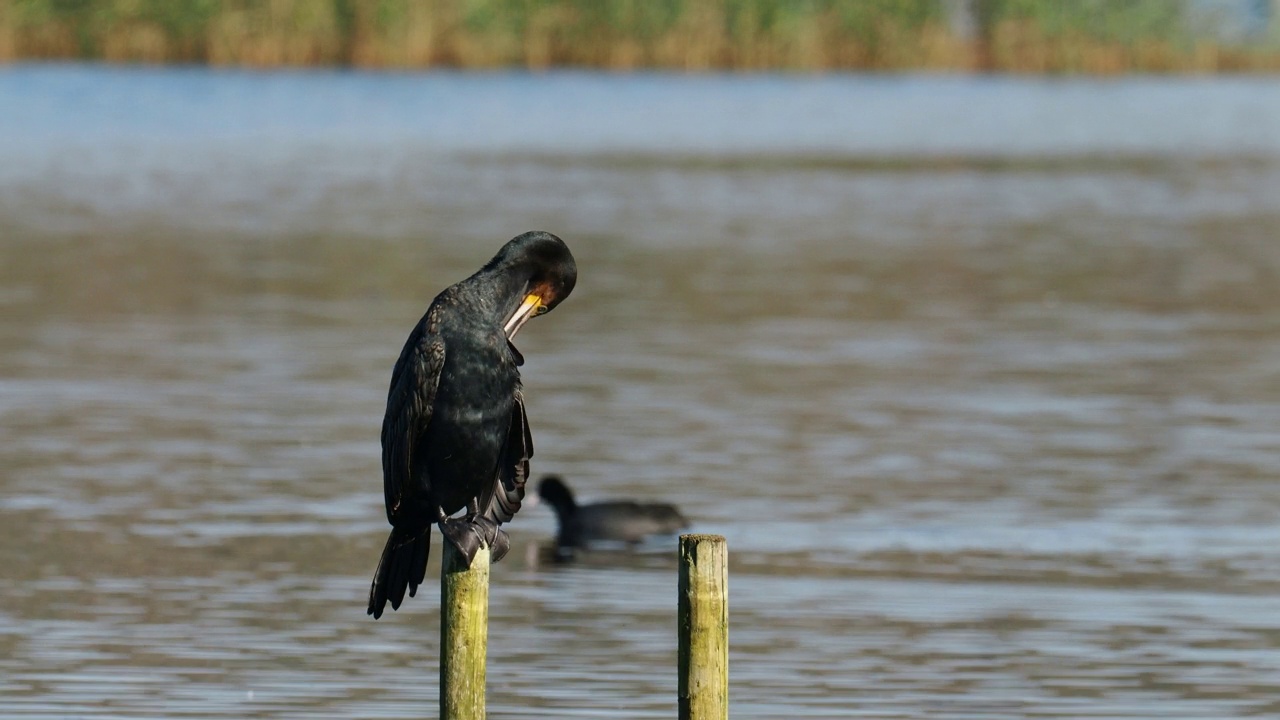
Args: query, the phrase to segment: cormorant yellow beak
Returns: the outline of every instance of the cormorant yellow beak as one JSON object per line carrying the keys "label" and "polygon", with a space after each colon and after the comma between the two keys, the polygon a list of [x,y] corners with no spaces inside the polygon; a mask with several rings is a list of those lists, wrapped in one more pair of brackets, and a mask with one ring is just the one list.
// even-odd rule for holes
{"label": "cormorant yellow beak", "polygon": [[546,307],[543,303],[540,295],[532,293],[526,296],[521,304],[505,324],[503,330],[509,340],[513,339],[518,331],[528,319],[545,311]]}

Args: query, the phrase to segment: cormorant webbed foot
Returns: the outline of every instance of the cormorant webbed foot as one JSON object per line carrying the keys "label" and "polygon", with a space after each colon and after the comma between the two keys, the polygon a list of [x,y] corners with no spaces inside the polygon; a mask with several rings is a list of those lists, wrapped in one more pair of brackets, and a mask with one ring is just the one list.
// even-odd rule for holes
{"label": "cormorant webbed foot", "polygon": [[459,550],[465,558],[467,567],[471,565],[477,552],[484,546],[489,547],[491,554],[491,562],[496,562],[502,559],[510,548],[510,541],[507,533],[500,528],[497,522],[481,516],[471,519],[465,518],[447,518],[439,521],[439,527],[443,536]]}
{"label": "cormorant webbed foot", "polygon": [[491,562],[495,563],[499,561],[506,555],[510,548],[510,540],[508,535],[495,520],[479,516],[474,522],[481,530],[482,535],[491,552]]}

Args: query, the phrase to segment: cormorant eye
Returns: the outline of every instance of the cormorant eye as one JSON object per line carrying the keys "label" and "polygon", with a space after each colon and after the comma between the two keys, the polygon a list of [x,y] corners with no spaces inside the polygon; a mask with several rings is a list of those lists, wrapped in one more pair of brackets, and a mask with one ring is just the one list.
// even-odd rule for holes
{"label": "cormorant eye", "polygon": [[535,316],[539,316],[544,314],[549,311],[549,307],[545,305],[539,305],[535,313]]}

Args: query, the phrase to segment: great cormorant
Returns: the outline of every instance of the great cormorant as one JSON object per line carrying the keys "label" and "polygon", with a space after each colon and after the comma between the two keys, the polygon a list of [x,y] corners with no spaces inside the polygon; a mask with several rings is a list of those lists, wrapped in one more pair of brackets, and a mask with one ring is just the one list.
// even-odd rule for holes
{"label": "great cormorant", "polygon": [[[481,270],[438,294],[407,340],[393,370],[382,431],[383,469],[386,510],[392,529],[371,585],[368,613],[379,618],[388,602],[397,610],[407,589],[411,597],[425,577],[431,526],[437,524],[446,540],[458,546],[469,565],[482,543],[490,547],[495,563],[509,549],[509,540],[499,525],[512,519],[523,499],[533,448],[523,402],[519,370],[523,358],[510,341],[529,318],[549,312],[569,295],[576,283],[576,263],[568,248],[558,237],[546,232],[527,232],[507,242]],[[465,516],[449,517],[465,507]]]}

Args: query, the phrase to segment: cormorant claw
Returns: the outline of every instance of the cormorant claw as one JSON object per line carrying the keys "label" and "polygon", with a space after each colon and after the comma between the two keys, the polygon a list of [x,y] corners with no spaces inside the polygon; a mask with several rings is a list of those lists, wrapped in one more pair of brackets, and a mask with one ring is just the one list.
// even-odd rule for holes
{"label": "cormorant claw", "polygon": [[460,550],[469,568],[477,552],[484,546],[489,547],[491,554],[491,562],[497,562],[505,556],[510,547],[510,541],[506,532],[500,528],[499,524],[491,519],[482,517],[468,518],[447,518],[438,522],[442,536]]}

